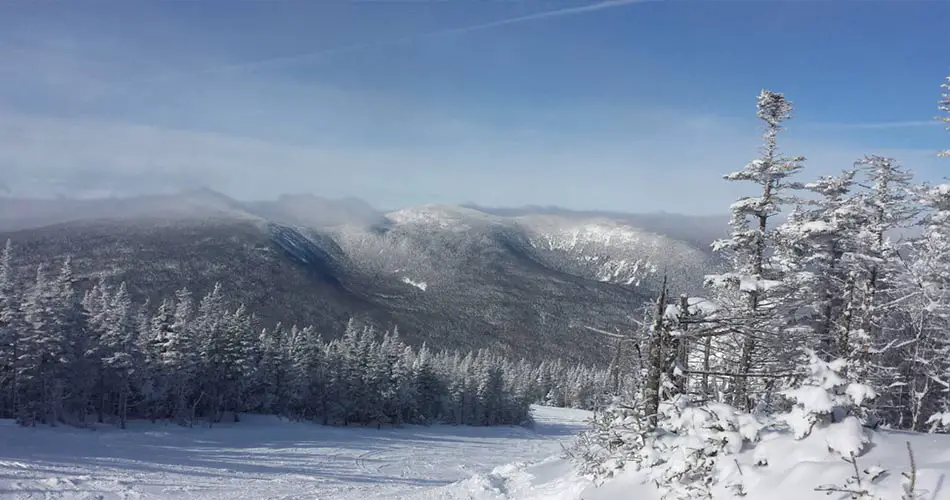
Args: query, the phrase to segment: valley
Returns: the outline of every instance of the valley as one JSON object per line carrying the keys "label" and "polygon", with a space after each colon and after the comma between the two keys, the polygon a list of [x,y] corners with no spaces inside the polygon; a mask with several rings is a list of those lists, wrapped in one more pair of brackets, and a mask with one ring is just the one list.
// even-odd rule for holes
{"label": "valley", "polygon": [[674,288],[686,293],[700,289],[703,275],[717,264],[709,248],[630,225],[619,220],[575,214],[537,214],[499,215],[471,208],[431,205],[384,213],[352,200],[330,200],[313,197],[286,197],[273,202],[243,203],[207,189],[170,195],[108,200],[73,201],[0,199],[1,240],[10,239],[18,250],[19,279],[31,279],[38,263],[54,265],[69,255],[82,289],[103,278],[113,283],[126,282],[135,300],[151,299],[154,304],[184,287],[201,296],[219,282],[230,305],[243,304],[266,325],[313,325],[327,338],[338,338],[350,317],[387,329],[397,327],[409,344],[458,349],[494,348],[536,360],[559,358],[599,364],[608,360],[609,349],[585,327],[614,329],[623,324],[632,328],[641,317],[640,305],[655,292],[665,272]]}

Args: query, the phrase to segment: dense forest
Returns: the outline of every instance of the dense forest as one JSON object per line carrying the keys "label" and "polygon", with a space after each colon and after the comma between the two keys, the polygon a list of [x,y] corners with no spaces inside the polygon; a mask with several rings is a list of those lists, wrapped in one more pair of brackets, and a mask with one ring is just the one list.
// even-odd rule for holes
{"label": "dense forest", "polygon": [[433,352],[424,345],[413,349],[400,340],[398,332],[380,332],[351,320],[342,338],[326,342],[313,327],[259,328],[257,318],[243,307],[229,309],[220,285],[197,300],[186,288],[154,307],[132,301],[124,283],[110,284],[104,279],[80,294],[68,257],[56,274],[39,265],[34,277],[14,276],[14,246],[8,242],[0,260],[0,418],[14,418],[23,425],[67,423],[74,426],[108,421],[124,427],[129,419],[173,420],[184,425],[209,424],[247,412],[274,414],[334,425],[363,424],[443,423],[477,425],[522,424],[530,422],[529,405],[535,402],[592,409],[603,402],[608,385],[622,382],[608,371],[555,361],[536,364],[509,360],[496,352]]}
{"label": "dense forest", "polygon": [[[922,184],[897,159],[873,154],[859,159],[838,174],[811,179],[802,176],[806,158],[782,153],[778,139],[793,111],[790,101],[781,93],[763,90],[757,98],[757,114],[763,125],[761,155],[724,179],[747,186],[752,194],[732,203],[731,235],[713,246],[731,265],[725,272],[708,276],[704,297],[674,297],[672,290],[659,294],[643,331],[627,338],[646,353],[636,398],[619,400],[600,415],[574,451],[584,470],[602,479],[625,467],[648,469],[668,498],[710,498],[718,477],[716,471],[732,463],[730,455],[756,446],[764,434],[778,431],[801,441],[821,433],[828,449],[851,463],[867,448],[871,433],[883,428],[938,432],[950,430],[950,184]],[[855,463],[855,478],[847,485],[826,489],[860,498],[871,498],[868,478],[862,478]],[[938,107],[950,124],[950,78],[946,80]],[[904,498],[916,498],[911,480]],[[741,473],[733,492],[742,496]]]}

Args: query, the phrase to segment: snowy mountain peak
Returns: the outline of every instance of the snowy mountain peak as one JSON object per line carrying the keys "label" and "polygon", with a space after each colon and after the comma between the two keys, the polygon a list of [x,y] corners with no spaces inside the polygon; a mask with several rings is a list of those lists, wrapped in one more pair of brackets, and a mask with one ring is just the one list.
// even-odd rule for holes
{"label": "snowy mountain peak", "polygon": [[709,256],[700,250],[686,243],[608,219],[575,219],[553,216],[526,216],[518,219],[527,228],[531,245],[543,254],[547,255],[563,269],[574,274],[600,281],[630,285],[638,285],[657,277],[666,270],[674,271],[675,276],[670,277],[674,285],[685,290],[695,287],[710,260]]}
{"label": "snowy mountain peak", "polygon": [[493,216],[477,210],[458,206],[430,204],[400,210],[387,214],[386,217],[395,223],[405,225],[428,226],[459,231],[471,229],[475,227],[498,224],[502,222],[503,218]]}

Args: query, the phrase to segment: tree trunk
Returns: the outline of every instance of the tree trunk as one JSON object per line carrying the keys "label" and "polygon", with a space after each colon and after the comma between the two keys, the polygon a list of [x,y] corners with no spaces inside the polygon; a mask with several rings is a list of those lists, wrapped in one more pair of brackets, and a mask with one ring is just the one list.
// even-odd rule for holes
{"label": "tree trunk", "polygon": [[656,302],[656,307],[648,351],[647,374],[643,390],[644,410],[647,416],[648,426],[652,429],[658,425],[658,415],[665,357],[664,348],[666,334],[663,315],[666,306],[667,296],[666,278],[665,277],[661,293]]}
{"label": "tree trunk", "polygon": [[670,339],[669,352],[670,359],[667,363],[667,371],[669,379],[672,381],[674,393],[678,395],[686,393],[688,388],[688,345],[686,339],[686,333],[688,328],[689,310],[688,298],[685,294],[680,296],[678,323],[678,335]]}

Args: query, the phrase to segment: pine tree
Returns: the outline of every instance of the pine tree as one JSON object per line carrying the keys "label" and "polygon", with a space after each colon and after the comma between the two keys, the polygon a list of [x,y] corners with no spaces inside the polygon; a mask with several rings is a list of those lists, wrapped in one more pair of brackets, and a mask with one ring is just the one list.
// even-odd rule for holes
{"label": "pine tree", "polygon": [[288,349],[288,342],[298,334],[296,326],[287,335],[283,326],[279,323],[272,330],[262,330],[259,342],[261,357],[258,367],[262,384],[261,389],[264,395],[263,402],[265,412],[285,415],[289,401],[289,386],[291,382],[288,372],[291,366]]}
{"label": "pine tree", "polygon": [[112,294],[111,290],[103,276],[99,280],[84,296],[82,300],[83,312],[87,329],[85,350],[83,354],[83,362],[93,373],[90,383],[91,404],[95,410],[98,422],[103,423],[105,418],[106,406],[108,400],[107,373],[101,358],[106,356],[102,340],[108,326],[108,316]]}
{"label": "pine tree", "polygon": [[804,157],[785,157],[777,147],[777,136],[783,128],[783,122],[791,117],[792,105],[782,94],[763,89],[758,98],[757,113],[765,126],[762,155],[748,164],[744,169],[724,176],[727,181],[752,183],[762,191],[758,197],[742,197],[732,205],[731,232],[730,238],[716,242],[714,249],[730,258],[732,266],[731,272],[710,276],[707,280],[708,284],[719,290],[719,300],[724,307],[729,307],[728,318],[732,341],[741,347],[730,363],[735,374],[731,391],[731,399],[736,406],[749,410],[754,407],[754,401],[768,388],[752,387],[752,372],[755,367],[762,367],[771,353],[786,351],[779,340],[781,327],[772,320],[782,320],[776,309],[776,297],[782,278],[780,270],[769,264],[768,257],[775,230],[769,228],[769,221],[780,212],[781,205],[787,202],[786,191],[800,187],[788,179],[801,170]]}
{"label": "pine tree", "polygon": [[[911,324],[916,325],[912,360],[911,381],[912,424],[914,429],[920,428],[927,402],[926,398],[936,391],[930,391],[930,382],[934,381],[939,387],[939,397],[929,421],[933,425],[931,430],[950,429],[950,333],[950,285],[950,184],[941,184],[922,189],[922,203],[930,212],[921,221],[924,230],[921,235],[913,244],[911,272],[919,289],[919,299],[915,304],[920,313]],[[950,76],[941,86],[944,91],[938,105],[938,110],[948,115],[938,118],[947,124],[950,131]],[[950,157],[950,149],[938,152],[939,156]]]}
{"label": "pine tree", "polygon": [[855,163],[865,175],[867,190],[863,198],[861,220],[863,228],[857,235],[855,249],[851,254],[853,269],[852,285],[856,288],[849,292],[848,319],[843,338],[849,354],[849,367],[855,380],[869,384],[878,391],[893,380],[894,372],[882,365],[883,358],[894,353],[887,352],[900,326],[888,322],[887,315],[891,312],[898,290],[894,284],[900,281],[904,267],[899,251],[899,244],[891,240],[890,236],[895,230],[911,226],[919,211],[910,198],[912,174],[902,168],[899,162],[891,158],[871,155]]}
{"label": "pine tree", "polygon": [[[76,289],[76,280],[73,273],[71,259],[67,257],[61,267],[59,275],[53,284],[53,327],[56,336],[60,338],[62,355],[59,361],[64,387],[69,386],[70,390],[64,396],[64,417],[77,418],[83,424],[86,418],[88,397],[91,390],[90,381],[95,380],[94,367],[88,363],[85,354],[89,347],[90,341],[80,301]],[[67,384],[66,380],[68,376],[72,380]]]}
{"label": "pine tree", "polygon": [[802,200],[803,206],[798,207],[778,229],[776,257],[787,274],[787,278],[792,284],[787,301],[793,301],[788,310],[799,327],[799,345],[818,351],[824,360],[846,355],[844,351],[850,347],[837,341],[841,326],[840,320],[844,307],[849,270],[844,259],[854,248],[856,236],[861,227],[860,220],[855,217],[860,211],[854,207],[857,199],[852,193],[856,172],[853,168],[835,176],[826,176],[805,185],[805,189],[816,194],[816,199]]}
{"label": "pine tree", "polygon": [[192,422],[195,417],[193,413],[194,405],[202,395],[197,392],[195,381],[199,371],[199,345],[196,336],[194,318],[194,303],[190,290],[182,288],[176,292],[172,321],[161,348],[161,358],[160,362],[163,373],[169,374],[169,407],[172,415],[179,423]]}
{"label": "pine tree", "polygon": [[806,367],[807,371],[802,383],[797,387],[783,391],[783,395],[794,402],[793,408],[784,418],[798,440],[806,438],[815,430],[820,429],[836,433],[835,439],[826,439],[830,447],[844,457],[860,454],[869,440],[858,416],[864,413],[857,410],[876,396],[875,391],[869,386],[848,380],[844,375],[847,361],[841,358],[831,361],[823,361],[814,351],[806,350],[808,362]]}
{"label": "pine tree", "polygon": [[[950,75],[945,80],[941,87],[943,90],[942,96],[938,103],[938,107],[939,111],[947,115],[939,118],[943,122],[948,124],[947,129],[950,130]],[[940,156],[950,157],[950,149],[947,149],[940,152]]]}
{"label": "pine tree", "polygon": [[[143,359],[143,375],[142,396],[150,418],[154,421],[160,418],[168,418],[173,413],[170,404],[172,398],[170,387],[173,383],[174,374],[167,371],[165,363],[169,339],[173,334],[174,310],[175,306],[173,301],[165,299],[161,303],[151,318],[144,318],[145,323],[140,326],[139,341]],[[142,314],[147,314],[143,309]]]}
{"label": "pine tree", "polygon": [[19,385],[18,380],[17,360],[19,356],[21,345],[20,304],[21,300],[17,293],[17,289],[13,267],[13,248],[11,240],[7,240],[4,250],[0,258],[0,418],[14,418],[17,414]]}
{"label": "pine tree", "polygon": [[100,341],[103,356],[101,360],[106,377],[108,392],[115,398],[114,406],[121,428],[125,428],[128,417],[128,412],[134,375],[138,364],[137,340],[133,305],[126,286],[123,281],[112,298],[107,315],[107,324]]}
{"label": "pine tree", "polygon": [[441,421],[444,417],[443,402],[447,396],[447,389],[435,370],[430,352],[424,344],[413,362],[412,372],[413,384],[416,390],[416,401],[415,405],[418,417],[422,423],[428,423],[436,421]]}
{"label": "pine tree", "polygon": [[21,340],[22,348],[17,360],[18,379],[23,403],[20,407],[18,418],[24,424],[33,425],[40,423],[55,424],[61,417],[62,403],[65,386],[65,376],[62,365],[67,359],[68,347],[61,329],[56,328],[56,318],[54,314],[56,306],[56,290],[47,278],[45,266],[40,265],[37,270],[36,279],[32,288],[25,298],[23,308],[26,326],[25,334]]}

